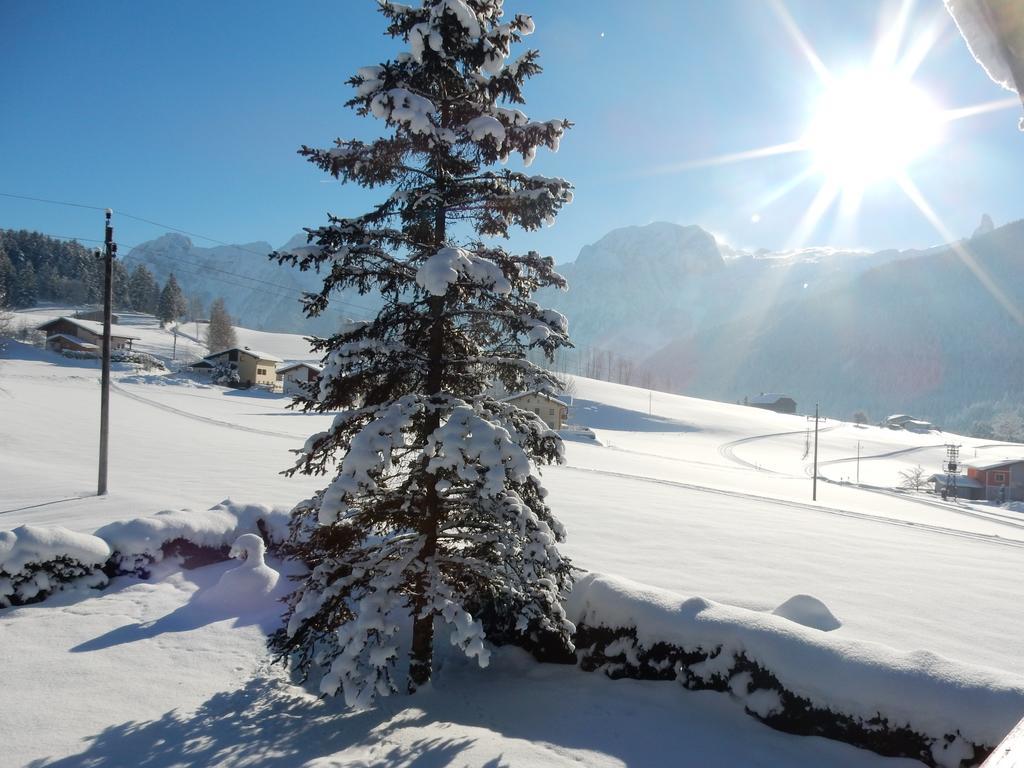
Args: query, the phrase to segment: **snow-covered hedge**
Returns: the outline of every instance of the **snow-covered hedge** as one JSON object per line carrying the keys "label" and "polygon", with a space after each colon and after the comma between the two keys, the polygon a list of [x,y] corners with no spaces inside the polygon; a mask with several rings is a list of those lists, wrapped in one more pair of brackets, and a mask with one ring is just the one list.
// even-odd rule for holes
{"label": "snow-covered hedge", "polygon": [[259,534],[270,548],[287,538],[290,515],[288,509],[235,503],[227,499],[211,509],[200,512],[167,510],[149,517],[113,522],[97,530],[95,535],[108,543],[112,551],[110,566],[116,574],[132,573],[145,577],[149,567],[170,555],[184,556],[186,567],[227,559],[230,546],[238,536],[247,533]]}
{"label": "snow-covered hedge", "polygon": [[782,617],[691,598],[605,575],[589,574],[578,580],[567,603],[568,616],[576,625],[577,658],[583,669],[606,672],[607,676],[679,681],[687,688],[727,691],[740,701],[748,713],[780,731],[838,739],[885,755],[910,757],[941,768],[979,764],[1024,714],[1024,679],[987,669],[958,664],[926,651],[903,653],[879,644],[849,640],[797,624]]}
{"label": "snow-covered hedge", "polygon": [[109,545],[101,538],[60,527],[43,527],[23,525],[11,531],[0,531],[0,607],[37,602],[58,591],[80,586],[93,587],[103,586],[107,580],[101,568],[112,554]]}
{"label": "snow-covered hedge", "polygon": [[240,535],[248,533],[259,535],[268,547],[274,547],[286,539],[290,515],[288,509],[236,503],[226,500],[206,512],[164,511],[153,516],[110,523],[91,535],[56,527],[22,526],[11,531],[0,531],[0,608],[37,602],[60,590],[78,586],[101,587],[114,575],[134,574],[146,578],[152,565],[170,556],[181,556],[185,568],[228,559],[231,545]]}

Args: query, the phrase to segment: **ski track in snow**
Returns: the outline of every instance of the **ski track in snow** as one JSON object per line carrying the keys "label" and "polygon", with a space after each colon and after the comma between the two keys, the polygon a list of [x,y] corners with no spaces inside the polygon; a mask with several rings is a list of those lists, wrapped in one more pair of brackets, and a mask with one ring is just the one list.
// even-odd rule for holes
{"label": "ski track in snow", "polygon": [[302,439],[295,435],[239,425],[203,416],[186,411],[152,400],[131,392],[111,381],[111,390],[115,391],[124,396],[160,410],[204,423],[218,426],[229,429],[268,436],[287,439],[293,441]]}
{"label": "ski track in snow", "polygon": [[931,524],[903,520],[837,508],[804,503],[713,487],[598,469],[567,466],[560,468],[572,471],[592,473],[608,476],[682,488],[695,491],[751,500],[773,505],[813,512],[857,519],[916,530],[923,532],[969,539],[996,545],[1018,548],[1024,548],[1024,540],[959,530]]}
{"label": "ski track in snow", "polygon": [[[781,475],[786,474],[764,467],[759,464],[742,459],[735,454],[735,449],[740,446],[761,440],[805,434],[806,430],[798,430],[746,437],[719,445],[719,454],[728,460],[745,467],[772,474]],[[838,425],[818,429],[819,434],[825,432],[837,429]]]}

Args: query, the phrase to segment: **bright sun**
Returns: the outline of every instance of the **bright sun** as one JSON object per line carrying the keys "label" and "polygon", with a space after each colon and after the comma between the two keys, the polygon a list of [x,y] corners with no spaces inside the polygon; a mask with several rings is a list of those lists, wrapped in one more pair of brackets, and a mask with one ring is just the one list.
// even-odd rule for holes
{"label": "bright sun", "polygon": [[860,74],[832,81],[824,92],[804,141],[814,158],[815,166],[827,180],[841,189],[862,188],[872,183],[899,176],[917,159],[937,145],[941,137],[942,114],[923,91],[894,73]]}

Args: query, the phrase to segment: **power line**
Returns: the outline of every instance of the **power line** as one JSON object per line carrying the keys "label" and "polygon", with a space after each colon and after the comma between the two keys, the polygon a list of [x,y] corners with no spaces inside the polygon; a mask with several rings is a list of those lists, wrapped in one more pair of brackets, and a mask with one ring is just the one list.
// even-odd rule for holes
{"label": "power line", "polygon": [[[167,230],[206,240],[224,246],[230,246],[242,251],[265,257],[266,255],[254,250],[230,243],[205,235],[156,221],[120,210],[116,210],[117,215],[152,225]],[[0,196],[10,198],[43,203],[94,210],[106,210],[106,208],[83,203],[56,200],[12,193],[0,192]]]}

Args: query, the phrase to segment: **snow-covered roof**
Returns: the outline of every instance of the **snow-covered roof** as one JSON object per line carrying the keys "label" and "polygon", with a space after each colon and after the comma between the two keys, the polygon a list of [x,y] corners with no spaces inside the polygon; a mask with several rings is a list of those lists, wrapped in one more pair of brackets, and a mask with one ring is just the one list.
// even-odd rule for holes
{"label": "snow-covered roof", "polygon": [[754,404],[774,404],[783,398],[792,400],[793,398],[787,395],[779,393],[762,393],[749,399],[747,403]]}
{"label": "snow-covered roof", "polygon": [[568,404],[564,401],[547,393],[535,391],[527,391],[518,393],[502,398],[500,402],[509,402],[520,399],[527,396],[533,395],[541,397],[550,401],[556,402],[568,408]]}
{"label": "snow-covered roof", "polygon": [[[51,325],[63,321],[67,322],[98,336],[102,336],[104,332],[103,323],[75,318],[62,316],[43,323],[37,327],[40,330],[45,330]],[[132,335],[125,330],[120,326],[113,324],[111,326],[111,335],[115,337],[127,339],[139,340],[140,337]]]}
{"label": "snow-covered roof", "polygon": [[966,462],[967,466],[980,470],[985,470],[994,469],[1003,466],[1019,463],[1024,463],[1024,458],[1003,458],[996,460],[991,460],[979,463],[974,461]]}
{"label": "snow-covered roof", "polygon": [[[971,488],[980,489],[984,487],[980,482],[974,479],[963,476],[957,476],[955,483],[957,487]],[[937,473],[930,476],[929,481],[938,481],[944,483],[948,481],[948,475],[941,473]]]}
{"label": "snow-covered roof", "polygon": [[283,360],[273,355],[246,347],[242,348],[234,347],[208,355],[203,359],[208,360],[219,357],[233,351],[253,357],[259,360],[278,363],[283,362]]}
{"label": "snow-covered roof", "polygon": [[69,334],[57,333],[47,337],[47,343],[55,339],[62,339],[88,350],[98,350],[98,345],[85,341],[78,337]]}
{"label": "snow-covered roof", "polygon": [[276,372],[282,373],[301,367],[309,368],[317,373],[321,373],[323,369],[322,366],[312,363],[301,361],[295,361],[278,367]]}
{"label": "snow-covered roof", "polygon": [[197,368],[213,368],[214,366],[208,359],[202,359],[192,364],[188,367]]}

